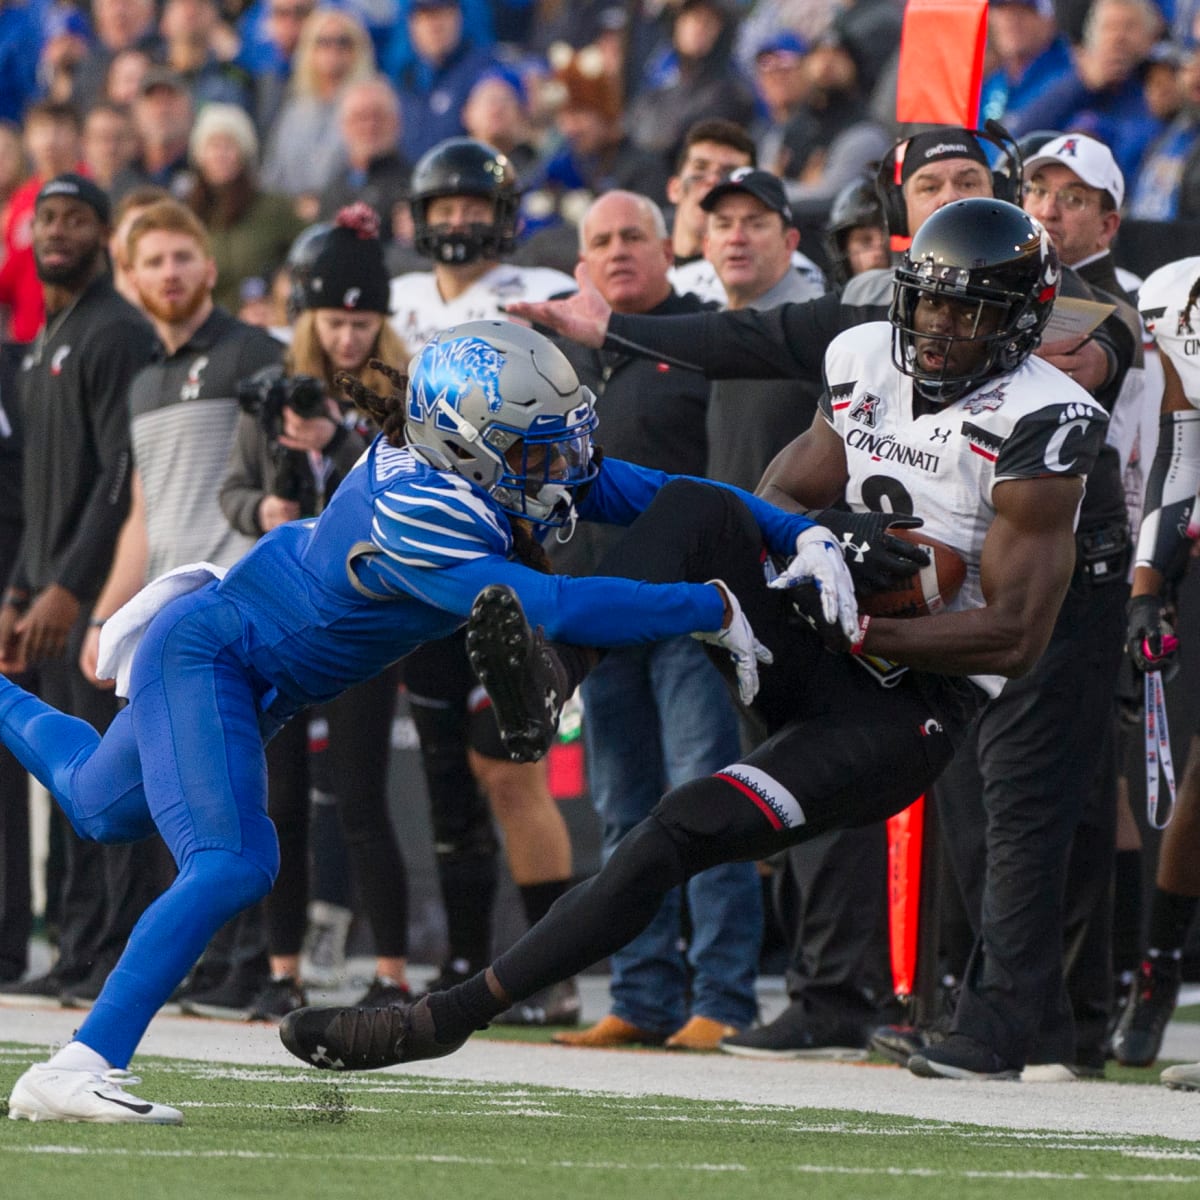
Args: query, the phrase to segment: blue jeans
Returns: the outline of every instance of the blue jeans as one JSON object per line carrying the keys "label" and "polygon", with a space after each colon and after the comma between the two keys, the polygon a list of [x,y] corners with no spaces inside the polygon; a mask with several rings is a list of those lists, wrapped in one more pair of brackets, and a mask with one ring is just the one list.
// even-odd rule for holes
{"label": "blue jeans", "polygon": [[[729,765],[741,757],[738,720],[726,688],[701,644],[687,636],[648,645],[610,650],[582,685],[589,788],[602,824],[605,861],[627,832],[648,815],[666,790]],[[701,873],[686,883],[692,937],[685,951],[681,944],[682,889],[670,892],[654,920],[640,935],[612,957],[612,1013],[647,1031],[666,1035],[677,1031],[689,1017],[689,967],[690,971],[690,1012],[744,1029],[756,1017],[755,983],[762,931],[762,893],[757,871],[753,863],[728,863]]]}

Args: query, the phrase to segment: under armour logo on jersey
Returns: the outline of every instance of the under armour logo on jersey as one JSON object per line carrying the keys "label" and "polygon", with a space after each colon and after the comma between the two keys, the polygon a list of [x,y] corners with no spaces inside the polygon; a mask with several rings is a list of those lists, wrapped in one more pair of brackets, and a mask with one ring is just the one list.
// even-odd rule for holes
{"label": "under armour logo on jersey", "polygon": [[866,393],[855,403],[849,414],[850,419],[860,422],[870,428],[875,428],[878,420],[878,412],[883,402],[880,398],[870,393]]}
{"label": "under armour logo on jersey", "polygon": [[71,352],[71,347],[68,345],[57,348],[51,359],[49,367],[49,371],[51,375],[56,376],[60,375],[65,361],[68,356]]}
{"label": "under armour logo on jersey", "polygon": [[952,430],[944,430],[936,425],[929,439],[932,442],[936,442],[943,445],[947,443]]}

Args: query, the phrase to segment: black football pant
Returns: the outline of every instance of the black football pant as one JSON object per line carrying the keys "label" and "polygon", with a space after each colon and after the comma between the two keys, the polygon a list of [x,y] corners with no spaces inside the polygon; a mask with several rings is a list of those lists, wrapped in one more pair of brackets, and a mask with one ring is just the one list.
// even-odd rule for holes
{"label": "black football pant", "polygon": [[549,914],[494,963],[497,979],[514,1000],[580,971],[626,944],[652,919],[667,892],[695,874],[720,863],[763,859],[828,830],[870,824],[898,811],[927,789],[950,761],[983,697],[970,682],[909,671],[893,688],[884,688],[849,655],[830,653],[808,629],[795,627],[786,597],[765,587],[760,533],[748,510],[732,492],[686,480],[667,485],[600,565],[599,573],[654,582],[724,580],[737,596],[757,636],[774,654],[774,665],[760,667],[760,691],[753,710],[768,730],[766,740],[729,769],[674,789],[625,838],[600,873],[560,898]]}

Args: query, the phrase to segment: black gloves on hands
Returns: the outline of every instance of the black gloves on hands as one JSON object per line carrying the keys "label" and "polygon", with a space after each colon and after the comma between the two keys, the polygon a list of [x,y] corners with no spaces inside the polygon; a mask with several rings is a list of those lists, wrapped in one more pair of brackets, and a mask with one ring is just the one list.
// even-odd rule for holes
{"label": "black gloves on hands", "polygon": [[1127,607],[1127,644],[1130,657],[1135,668],[1143,673],[1162,672],[1164,680],[1170,679],[1178,669],[1178,654],[1179,642],[1173,627],[1164,614],[1162,600],[1156,595],[1141,595],[1130,598]]}
{"label": "black gloves on hands", "polygon": [[929,563],[929,555],[917,546],[889,534],[891,528],[913,529],[923,525],[921,518],[890,513],[848,512],[835,509],[809,511],[808,516],[832,532],[841,545],[843,554],[858,592],[862,595],[888,590],[903,582]]}

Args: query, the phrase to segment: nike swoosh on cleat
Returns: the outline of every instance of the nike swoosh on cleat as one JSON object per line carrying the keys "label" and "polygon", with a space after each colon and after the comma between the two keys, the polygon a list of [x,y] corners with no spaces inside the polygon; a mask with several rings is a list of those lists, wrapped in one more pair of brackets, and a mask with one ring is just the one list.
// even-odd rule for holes
{"label": "nike swoosh on cleat", "polygon": [[141,1115],[145,1115],[151,1113],[153,1109],[153,1105],[149,1103],[144,1103],[136,1104],[123,1101],[114,1097],[104,1095],[98,1092],[93,1091],[93,1095],[100,1099],[120,1106]]}

